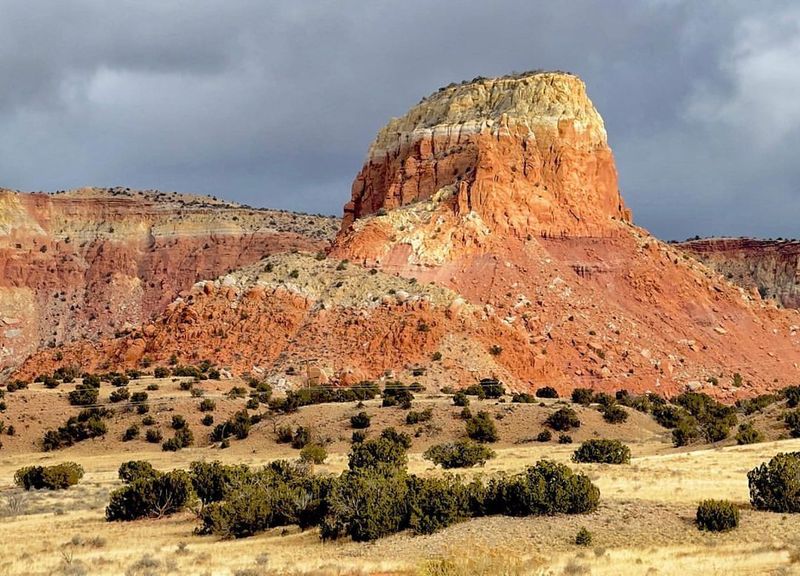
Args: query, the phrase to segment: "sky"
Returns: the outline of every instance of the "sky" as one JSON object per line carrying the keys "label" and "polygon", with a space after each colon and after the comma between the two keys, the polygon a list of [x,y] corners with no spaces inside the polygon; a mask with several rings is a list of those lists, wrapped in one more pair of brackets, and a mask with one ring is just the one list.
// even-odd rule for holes
{"label": "sky", "polygon": [[0,0],[0,187],[32,191],[115,185],[208,194],[253,205],[339,215],[374,134],[391,117],[401,115],[424,96],[451,82],[533,69],[561,69],[581,75],[605,123],[620,175],[620,187],[637,223],[664,239],[719,235],[796,238],[800,191],[800,3],[775,1],[585,0],[400,1],[302,0]]}

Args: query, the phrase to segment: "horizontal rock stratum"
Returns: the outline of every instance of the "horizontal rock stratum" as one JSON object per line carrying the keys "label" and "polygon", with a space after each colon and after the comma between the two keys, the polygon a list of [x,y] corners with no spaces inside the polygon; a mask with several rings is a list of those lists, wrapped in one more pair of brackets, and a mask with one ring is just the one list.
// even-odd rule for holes
{"label": "horizontal rock stratum", "polygon": [[165,309],[168,304],[197,281],[219,275],[256,261],[271,253],[295,249],[324,250],[338,223],[337,219],[253,209],[205,197],[150,191],[87,188],[58,194],[30,194],[0,189],[0,368],[17,364],[41,347],[82,340],[106,337],[136,326]]}
{"label": "horizontal rock stratum", "polygon": [[678,244],[679,247],[719,272],[732,281],[745,287],[750,290],[756,290],[764,297],[771,298],[790,308],[800,308],[800,243],[796,240],[764,240],[748,238],[708,238],[688,241]]}
{"label": "horizontal rock stratum", "polygon": [[[94,370],[137,366],[143,357],[165,363],[173,353],[184,363],[210,359],[234,370],[260,373],[279,386],[302,385],[308,365],[325,372],[335,382],[395,377],[432,386],[466,386],[483,377],[498,377],[516,391],[554,385],[563,393],[577,386],[673,394],[690,386],[727,400],[796,383],[800,368],[799,313],[780,309],[754,292],[737,287],[715,271],[634,225],[618,189],[616,169],[603,124],[579,78],[569,74],[539,72],[492,79],[481,79],[441,89],[386,126],[377,137],[355,182],[339,232],[326,261],[300,255],[276,255],[210,282],[197,284],[156,320],[122,337],[42,352],[25,364],[20,375],[79,361]],[[733,386],[735,373],[741,374],[742,386]]]}

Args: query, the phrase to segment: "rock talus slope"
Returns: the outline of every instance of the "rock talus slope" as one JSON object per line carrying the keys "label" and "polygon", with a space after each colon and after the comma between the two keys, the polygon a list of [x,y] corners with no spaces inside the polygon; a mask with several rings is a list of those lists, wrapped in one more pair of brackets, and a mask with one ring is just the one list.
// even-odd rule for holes
{"label": "rock talus slope", "polygon": [[[145,355],[161,363],[174,352],[183,363],[209,358],[233,369],[262,373],[276,384],[297,385],[304,381],[302,366],[312,365],[340,382],[383,377],[387,371],[406,380],[417,378],[439,386],[465,386],[487,375],[502,378],[511,389],[528,390],[550,384],[564,393],[577,386],[673,394],[689,386],[727,400],[795,383],[800,359],[797,311],[784,311],[633,225],[618,188],[616,169],[602,121],[579,78],[564,73],[531,73],[493,79],[480,79],[442,89],[381,129],[353,186],[341,228],[326,261],[295,255],[274,256],[216,281],[198,284],[156,321],[119,339],[42,353],[24,365],[22,375],[70,361],[105,368],[135,366]],[[741,374],[742,386],[733,386],[735,372]]]}
{"label": "rock talus slope", "polygon": [[58,194],[26,194],[6,190],[0,191],[0,368],[15,365],[42,346],[53,346],[66,342],[107,337],[140,323],[163,311],[175,297],[201,279],[212,278],[258,260],[271,253],[293,249],[324,250],[338,220],[247,208],[203,197],[119,189],[84,189]]}

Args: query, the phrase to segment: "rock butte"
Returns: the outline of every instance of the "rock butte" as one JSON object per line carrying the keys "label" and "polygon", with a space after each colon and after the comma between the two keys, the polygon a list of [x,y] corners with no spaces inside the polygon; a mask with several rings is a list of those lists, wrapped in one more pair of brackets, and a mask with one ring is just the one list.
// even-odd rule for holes
{"label": "rock butte", "polygon": [[[481,79],[440,90],[380,131],[356,180],[340,231],[326,261],[295,255],[275,256],[209,283],[198,284],[155,321],[121,338],[80,344],[38,354],[22,367],[22,376],[70,362],[105,369],[134,366],[145,356],[164,363],[174,351],[184,363],[210,358],[234,370],[257,372],[279,386],[300,385],[308,362],[341,383],[390,375],[434,386],[466,386],[485,376],[500,376],[510,388],[524,391],[551,384],[564,393],[577,386],[673,394],[690,386],[729,401],[795,383],[800,362],[797,331],[800,313],[780,309],[753,291],[744,290],[675,247],[661,242],[633,224],[618,190],[615,166],[602,122],[578,77],[561,73],[532,73],[494,79]],[[744,385],[732,386],[733,373],[742,373]],[[428,369],[423,376],[411,375],[415,365]]]}

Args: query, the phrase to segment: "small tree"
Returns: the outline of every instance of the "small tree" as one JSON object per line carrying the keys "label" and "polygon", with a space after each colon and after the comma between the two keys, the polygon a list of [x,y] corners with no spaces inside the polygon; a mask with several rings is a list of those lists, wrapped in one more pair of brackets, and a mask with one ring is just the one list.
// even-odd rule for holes
{"label": "small tree", "polygon": [[549,386],[545,386],[537,389],[535,393],[536,397],[541,398],[548,398],[553,399],[559,397],[558,393],[554,388]]}

